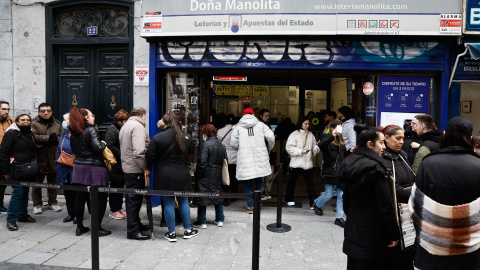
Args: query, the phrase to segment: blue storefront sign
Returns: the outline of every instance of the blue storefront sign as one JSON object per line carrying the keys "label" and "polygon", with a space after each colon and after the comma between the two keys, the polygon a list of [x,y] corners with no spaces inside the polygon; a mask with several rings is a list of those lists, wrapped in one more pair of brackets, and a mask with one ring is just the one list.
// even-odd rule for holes
{"label": "blue storefront sign", "polygon": [[470,0],[466,0],[465,3],[465,30],[468,31],[480,31],[480,2],[477,0],[476,1]]}

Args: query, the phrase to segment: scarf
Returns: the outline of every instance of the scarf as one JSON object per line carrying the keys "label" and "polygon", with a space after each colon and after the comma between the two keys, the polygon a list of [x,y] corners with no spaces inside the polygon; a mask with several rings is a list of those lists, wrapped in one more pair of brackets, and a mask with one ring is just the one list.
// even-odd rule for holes
{"label": "scarf", "polygon": [[417,227],[417,238],[419,238],[419,244],[428,252],[433,255],[444,256],[461,255],[473,252],[480,248],[480,198],[467,204],[451,206],[441,204],[436,202],[427,196],[413,184],[411,195],[409,202],[409,211]]}

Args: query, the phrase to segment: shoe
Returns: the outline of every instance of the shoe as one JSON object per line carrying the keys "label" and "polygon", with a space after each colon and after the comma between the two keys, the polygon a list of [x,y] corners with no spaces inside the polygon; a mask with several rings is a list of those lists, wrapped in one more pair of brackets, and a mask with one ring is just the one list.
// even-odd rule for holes
{"label": "shoe", "polygon": [[223,205],[226,207],[227,206],[229,206],[229,199],[224,199]]}
{"label": "shoe", "polygon": [[219,221],[214,221],[214,225],[215,224],[219,227],[223,227],[224,223],[223,225],[223,222]]}
{"label": "shoe", "polygon": [[13,231],[18,230],[18,225],[17,227],[16,221],[7,221],[7,224],[6,225],[9,231]]}
{"label": "shoe", "polygon": [[336,206],[336,202],[334,202],[333,201],[332,206]]}
{"label": "shoe", "polygon": [[336,212],[337,210],[336,206],[333,211]]}
{"label": "shoe", "polygon": [[118,212],[111,212],[109,213],[109,217],[113,219],[120,220],[125,218],[125,216],[124,216],[119,212],[121,211],[116,211]]}
{"label": "shoe", "polygon": [[195,228],[206,229],[207,227],[207,225],[206,224],[202,224],[198,221],[194,221],[196,222],[192,223],[192,226]]}
{"label": "shoe", "polygon": [[138,240],[147,240],[151,238],[151,236],[147,234],[142,233],[138,231],[139,232],[132,233],[128,233],[127,235],[127,239]]}
{"label": "shoe", "polygon": [[323,214],[323,213],[322,209],[317,207],[316,204],[313,204],[313,206],[315,214],[318,214],[316,215],[322,216]]}
{"label": "shoe", "polygon": [[334,224],[339,226],[343,228],[345,227],[345,222],[342,218],[339,218],[335,219],[335,220]]}
{"label": "shoe", "polygon": [[314,207],[312,206],[311,205],[310,210],[314,210]]}
{"label": "shoe", "polygon": [[89,227],[77,227],[76,230],[75,234],[77,235],[75,236],[79,236],[85,233],[90,231]]}
{"label": "shoe", "polygon": [[35,221],[37,220],[33,218],[29,215],[26,215],[28,216],[18,219],[18,222],[31,223],[37,222]]}
{"label": "shoe", "polygon": [[8,209],[3,206],[5,205],[1,205],[0,208],[0,214],[6,214],[8,210]]}
{"label": "shoe", "polygon": [[295,202],[291,201],[290,202],[286,202],[288,206],[295,206]]}
{"label": "shoe", "polygon": [[33,214],[42,214],[43,212],[41,207],[39,207],[35,206],[33,212]]}
{"label": "shoe", "polygon": [[62,211],[62,208],[59,206],[55,204],[56,205],[50,205],[49,204],[48,209],[53,211],[56,212]]}
{"label": "shoe", "polygon": [[170,242],[177,242],[176,233],[170,234],[167,232],[165,235],[165,239],[166,239]]}
{"label": "shoe", "polygon": [[264,201],[268,200],[268,196],[264,194],[261,195],[261,200]]}
{"label": "shoe", "polygon": [[101,227],[99,229],[99,237],[110,235],[112,232]]}
{"label": "shoe", "polygon": [[264,191],[266,196],[268,200],[272,199],[271,195],[266,191]]}
{"label": "shoe", "polygon": [[191,229],[193,230],[189,230],[191,231],[189,232],[185,230],[183,238],[185,239],[189,239],[193,237],[198,235],[198,230],[197,230]]}
{"label": "shoe", "polygon": [[246,210],[248,214],[253,214],[253,207],[247,207]]}
{"label": "shoe", "polygon": [[125,210],[123,209],[121,209],[119,210],[120,214],[122,214],[125,218],[127,215],[127,214]]}
{"label": "shoe", "polygon": [[139,231],[146,231],[150,230],[150,226],[149,225],[145,225],[142,223],[140,223],[139,227]]}
{"label": "shoe", "polygon": [[73,220],[73,224],[77,224],[77,219],[75,217]]}
{"label": "shoe", "polygon": [[74,221],[75,218],[73,216],[67,215],[68,216],[63,219],[63,223],[67,223],[73,221]]}

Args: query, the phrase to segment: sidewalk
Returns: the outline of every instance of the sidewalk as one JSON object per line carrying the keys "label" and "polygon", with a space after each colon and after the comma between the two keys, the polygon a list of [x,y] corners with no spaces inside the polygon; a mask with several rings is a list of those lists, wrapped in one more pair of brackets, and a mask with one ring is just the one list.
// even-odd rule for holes
{"label": "sidewalk", "polygon": [[[183,239],[183,226],[177,226],[177,243],[170,243],[162,237],[168,230],[164,227],[159,227],[160,207],[153,208],[155,240],[139,241],[126,239],[126,220],[110,220],[107,213],[103,220],[104,228],[112,231],[112,235],[100,238],[100,268],[105,269],[173,269],[177,270],[190,269],[200,270],[205,269],[251,269],[252,253],[252,216],[245,212],[245,201],[238,201],[225,208],[225,227],[218,227],[213,223],[214,215],[214,207],[207,207],[207,229],[199,229],[199,235],[191,239]],[[266,229],[266,225],[276,222],[276,207],[264,207],[261,212],[260,269],[278,270],[283,269],[345,269],[347,257],[342,253],[343,229],[333,224],[335,217],[330,201],[324,208],[324,216],[317,216],[308,207],[308,200],[304,199],[302,208],[283,208],[283,222],[291,226],[292,230],[286,233],[272,233]],[[11,232],[6,229],[6,215],[0,215],[0,269],[71,269],[91,267],[91,249],[90,232],[77,238],[74,224],[61,222],[66,215],[63,196],[58,196],[63,209],[60,213],[46,210],[40,215],[31,215],[38,220],[36,223],[19,223],[19,230]],[[141,214],[143,224],[148,224],[144,204]],[[196,220],[196,208],[191,208],[191,222]],[[89,226],[91,219],[86,210],[84,225]],[[31,214],[32,205],[30,200],[29,213]],[[9,202],[9,196],[5,196],[5,202]],[[269,201],[275,202],[276,198]]]}

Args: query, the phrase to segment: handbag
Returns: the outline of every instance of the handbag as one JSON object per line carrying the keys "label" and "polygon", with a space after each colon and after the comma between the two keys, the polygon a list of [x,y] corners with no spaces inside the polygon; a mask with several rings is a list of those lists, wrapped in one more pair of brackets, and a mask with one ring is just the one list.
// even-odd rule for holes
{"label": "handbag", "polygon": [[36,159],[33,159],[35,160],[29,162],[23,163],[17,163],[15,162],[13,163],[14,167],[14,175],[16,180],[23,181],[35,179],[36,177],[40,172],[40,167]]}
{"label": "handbag", "polygon": [[116,164],[117,164],[117,162],[111,150],[106,146],[102,153],[103,159],[104,157],[106,167],[109,172],[112,170],[112,166]]}
{"label": "handbag", "polygon": [[63,151],[63,144],[65,137],[63,137],[61,147],[61,152],[58,159],[57,160],[58,163],[68,166],[73,167],[73,165],[75,157],[74,155],[71,155]]}
{"label": "handbag", "polygon": [[226,158],[224,158],[222,166],[222,185],[230,186],[230,180],[228,167],[228,163]]}

